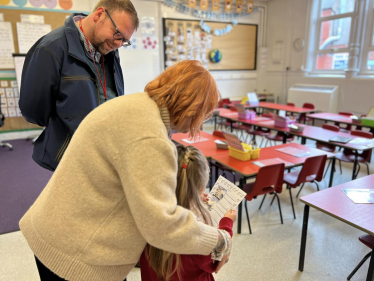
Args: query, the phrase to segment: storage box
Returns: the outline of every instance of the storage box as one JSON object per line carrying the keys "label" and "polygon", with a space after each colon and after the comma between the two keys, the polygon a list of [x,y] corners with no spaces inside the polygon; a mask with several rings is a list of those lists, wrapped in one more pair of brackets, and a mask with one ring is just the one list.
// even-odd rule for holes
{"label": "storage box", "polygon": [[242,161],[247,161],[251,159],[251,154],[252,148],[248,144],[242,143],[243,149],[245,150],[244,152],[233,148],[229,146],[229,154],[230,156]]}
{"label": "storage box", "polygon": [[255,149],[251,151],[251,159],[255,159],[259,158],[260,152],[260,150],[262,149],[258,148],[256,149]]}
{"label": "storage box", "polygon": [[245,110],[245,111],[243,114],[242,112],[238,112],[238,115],[239,119],[255,119],[256,115],[256,112],[254,111]]}
{"label": "storage box", "polygon": [[221,141],[217,140],[219,141],[216,140],[215,143],[217,148],[220,149],[224,149],[228,150],[229,149],[228,145],[226,141]]}
{"label": "storage box", "polygon": [[291,132],[296,132],[298,133],[303,132],[304,128],[304,126],[296,126],[292,124],[290,124],[292,125],[287,127],[289,127]]}
{"label": "storage box", "polygon": [[362,125],[367,126],[373,126],[374,128],[374,118],[366,117],[362,117],[361,120]]}
{"label": "storage box", "polygon": [[288,126],[289,125],[297,123],[295,119],[291,119],[288,117],[283,117],[276,115],[274,115],[274,126],[277,127],[281,127],[283,128]]}

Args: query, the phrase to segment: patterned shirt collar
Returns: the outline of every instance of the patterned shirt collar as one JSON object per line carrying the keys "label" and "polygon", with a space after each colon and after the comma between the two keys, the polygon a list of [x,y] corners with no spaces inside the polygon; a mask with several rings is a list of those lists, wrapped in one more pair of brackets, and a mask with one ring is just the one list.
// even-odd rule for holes
{"label": "patterned shirt collar", "polygon": [[74,16],[74,20],[76,23],[77,30],[78,30],[80,35],[80,39],[83,43],[86,51],[89,53],[90,53],[90,49],[95,59],[95,62],[99,63],[101,58],[101,56],[100,52],[96,51],[96,50],[93,45],[89,41],[89,46],[87,45],[87,41],[84,34],[83,33],[79,27],[79,23],[78,23],[80,20],[85,18],[87,16],[82,16],[78,15],[80,16]]}

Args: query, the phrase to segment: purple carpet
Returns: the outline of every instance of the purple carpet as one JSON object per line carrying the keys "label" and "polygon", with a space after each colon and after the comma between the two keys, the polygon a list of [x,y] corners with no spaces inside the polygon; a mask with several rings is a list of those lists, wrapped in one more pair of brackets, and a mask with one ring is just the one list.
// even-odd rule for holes
{"label": "purple carpet", "polygon": [[32,159],[32,154],[33,146],[31,141],[20,140],[7,141],[14,146],[12,151],[5,147],[0,147],[0,234],[6,233],[19,230],[19,221],[25,213],[34,202],[48,182],[52,174],[52,172],[45,169],[36,164]]}

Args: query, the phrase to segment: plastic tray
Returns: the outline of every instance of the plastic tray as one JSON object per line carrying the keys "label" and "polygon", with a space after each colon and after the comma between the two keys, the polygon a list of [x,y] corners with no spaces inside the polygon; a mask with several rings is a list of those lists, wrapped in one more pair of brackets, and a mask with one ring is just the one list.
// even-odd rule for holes
{"label": "plastic tray", "polygon": [[251,159],[255,159],[259,158],[260,152],[261,149],[259,148],[256,149],[251,151]]}
{"label": "plastic tray", "polygon": [[298,133],[303,132],[304,128],[303,126],[297,126],[297,129],[292,127],[290,127],[290,131],[293,132],[297,132]]}
{"label": "plastic tray", "polygon": [[291,124],[295,124],[296,122],[296,120],[283,120],[275,119],[274,122],[274,126],[277,127],[286,127]]}
{"label": "plastic tray", "polygon": [[215,142],[217,148],[220,149],[224,149],[228,150],[229,149],[228,145],[226,141],[221,141],[226,143],[224,144],[222,144]]}
{"label": "plastic tray", "polygon": [[248,145],[244,143],[242,143],[243,148],[246,150],[245,152],[235,149],[229,146],[229,154],[230,156],[242,161],[247,161],[251,159],[251,153],[252,151],[251,146]]}
{"label": "plastic tray", "polygon": [[254,119],[256,117],[256,113],[253,111],[246,110],[246,112],[244,113],[239,112],[238,115],[239,119]]}

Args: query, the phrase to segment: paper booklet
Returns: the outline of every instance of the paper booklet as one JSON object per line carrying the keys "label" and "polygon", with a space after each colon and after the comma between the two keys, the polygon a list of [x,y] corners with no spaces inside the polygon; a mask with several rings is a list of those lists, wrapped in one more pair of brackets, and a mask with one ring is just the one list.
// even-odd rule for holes
{"label": "paper booklet", "polygon": [[247,194],[233,183],[229,181],[222,176],[220,176],[216,182],[208,196],[209,201],[203,203],[210,213],[212,220],[214,226],[217,227],[219,225],[219,221],[223,218],[226,212],[231,209],[235,209],[239,205],[245,196]]}
{"label": "paper booklet", "polygon": [[293,164],[279,158],[273,158],[269,159],[263,159],[265,160],[251,162],[251,163],[260,167],[282,163],[286,164],[285,165],[285,167],[290,166],[294,165]]}
{"label": "paper booklet", "polygon": [[345,188],[341,189],[354,203],[368,204],[373,204],[374,202],[374,189],[343,189]]}
{"label": "paper booklet", "polygon": [[277,149],[275,150],[291,155],[295,157],[303,157],[309,155],[310,153],[309,151],[301,150],[296,148],[290,147],[286,147]]}
{"label": "paper booklet", "polygon": [[207,138],[199,137],[201,138],[191,139],[181,139],[181,141],[191,144],[202,142],[210,140]]}

